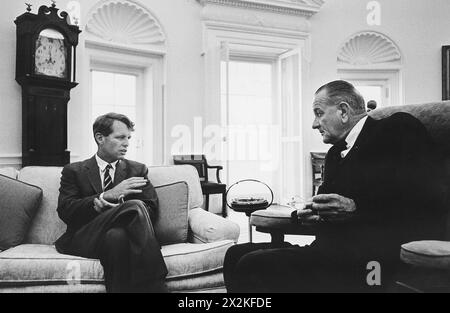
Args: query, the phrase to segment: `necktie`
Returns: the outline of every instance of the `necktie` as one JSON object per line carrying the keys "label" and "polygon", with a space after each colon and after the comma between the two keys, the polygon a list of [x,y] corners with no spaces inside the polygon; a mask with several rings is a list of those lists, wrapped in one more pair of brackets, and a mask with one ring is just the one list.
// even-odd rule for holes
{"label": "necktie", "polygon": [[112,188],[112,179],[109,172],[112,167],[110,164],[108,164],[105,169],[104,180],[104,191],[106,191]]}
{"label": "necktie", "polygon": [[339,160],[342,158],[341,153],[343,151],[347,149],[347,144],[345,140],[342,140],[334,145],[336,155]]}

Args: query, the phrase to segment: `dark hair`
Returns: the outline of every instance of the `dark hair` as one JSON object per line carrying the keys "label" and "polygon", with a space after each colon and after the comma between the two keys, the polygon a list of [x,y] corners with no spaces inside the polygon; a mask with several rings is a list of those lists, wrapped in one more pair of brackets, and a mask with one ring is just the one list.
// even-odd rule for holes
{"label": "dark hair", "polygon": [[94,138],[96,141],[95,136],[96,133],[100,133],[104,136],[107,136],[111,134],[113,130],[112,131],[112,126],[114,122],[115,121],[119,121],[124,123],[130,131],[134,131],[134,124],[126,115],[111,112],[101,116],[97,117],[93,125],[93,132]]}
{"label": "dark hair", "polygon": [[334,103],[339,102],[344,102],[348,103],[351,108],[357,113],[361,113],[365,112],[365,103],[364,99],[357,89],[350,83],[346,81],[341,80],[337,80],[326,84],[321,87],[316,91],[316,95],[322,91],[325,90],[329,99],[333,101]]}
{"label": "dark hair", "polygon": [[367,102],[367,108],[372,110],[376,109],[377,106],[377,102],[375,100],[371,100]]}

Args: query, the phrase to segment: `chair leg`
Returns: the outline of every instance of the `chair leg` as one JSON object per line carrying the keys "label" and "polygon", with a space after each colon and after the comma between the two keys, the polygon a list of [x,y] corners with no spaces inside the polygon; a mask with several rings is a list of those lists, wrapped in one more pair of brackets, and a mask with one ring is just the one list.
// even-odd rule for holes
{"label": "chair leg", "polygon": [[222,193],[222,217],[226,218],[228,214],[227,213],[226,196],[226,194],[224,193]]}
{"label": "chair leg", "polygon": [[205,202],[205,210],[208,211],[209,211],[209,194],[206,194],[205,197],[206,197]]}

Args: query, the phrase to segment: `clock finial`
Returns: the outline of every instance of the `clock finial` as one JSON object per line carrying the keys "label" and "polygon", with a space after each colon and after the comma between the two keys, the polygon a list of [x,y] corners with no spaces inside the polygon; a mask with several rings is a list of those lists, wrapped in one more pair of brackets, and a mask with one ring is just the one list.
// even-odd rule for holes
{"label": "clock finial", "polygon": [[32,4],[26,3],[24,4],[28,7],[26,8],[27,12],[31,12],[31,10]]}
{"label": "clock finial", "polygon": [[51,0],[52,4],[52,7],[55,8],[56,6],[56,0]]}

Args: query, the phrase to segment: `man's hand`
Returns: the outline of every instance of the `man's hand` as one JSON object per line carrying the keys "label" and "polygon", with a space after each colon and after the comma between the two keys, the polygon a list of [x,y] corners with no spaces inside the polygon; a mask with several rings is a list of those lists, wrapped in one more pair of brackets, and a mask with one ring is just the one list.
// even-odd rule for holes
{"label": "man's hand", "polygon": [[312,197],[312,206],[311,208],[313,212],[316,211],[318,215],[324,218],[338,218],[347,216],[356,211],[356,206],[355,202],[351,199],[341,196],[337,194],[322,194]]}
{"label": "man's hand", "polygon": [[138,189],[145,186],[149,181],[143,177],[132,177],[125,180],[113,188],[107,191],[103,195],[104,199],[109,202],[117,202],[120,196],[126,197],[127,195],[134,194],[142,193],[142,189]]}
{"label": "man's hand", "polygon": [[94,201],[94,208],[98,213],[102,213],[105,208],[105,205],[97,198],[95,198]]}
{"label": "man's hand", "polygon": [[302,225],[312,225],[316,224],[321,221],[321,219],[319,215],[315,215],[312,209],[311,210],[312,203],[309,203],[305,205],[303,209],[301,209],[297,210],[297,217],[299,221]]}
{"label": "man's hand", "polygon": [[332,221],[344,221],[349,219],[356,210],[356,205],[353,200],[336,194],[323,194],[312,197],[312,203],[307,203],[304,208],[297,211],[297,216],[300,222],[305,225],[312,224],[312,225],[323,220]]}

